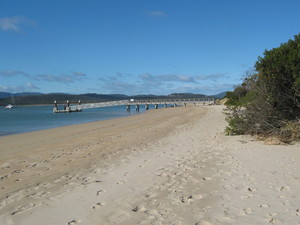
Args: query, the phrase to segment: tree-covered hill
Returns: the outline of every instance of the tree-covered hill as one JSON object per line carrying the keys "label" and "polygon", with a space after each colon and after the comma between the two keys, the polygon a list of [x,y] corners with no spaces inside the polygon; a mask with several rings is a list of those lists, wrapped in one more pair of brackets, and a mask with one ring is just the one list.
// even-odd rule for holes
{"label": "tree-covered hill", "polygon": [[[208,96],[200,94],[182,93],[176,93],[168,95],[138,95],[130,96],[119,94],[110,94],[110,95],[90,93],[77,95],[68,94],[60,93],[54,93],[50,94],[46,94],[17,96],[13,94],[16,105],[25,105],[48,104],[53,104],[55,100],[59,104],[65,104],[68,99],[70,103],[76,103],[80,100],[83,103],[92,103],[110,101],[125,100],[134,99],[138,100],[149,99],[177,99],[202,98]],[[11,100],[11,94],[6,98],[0,98],[0,105],[5,106],[3,105],[11,104],[12,98]]]}

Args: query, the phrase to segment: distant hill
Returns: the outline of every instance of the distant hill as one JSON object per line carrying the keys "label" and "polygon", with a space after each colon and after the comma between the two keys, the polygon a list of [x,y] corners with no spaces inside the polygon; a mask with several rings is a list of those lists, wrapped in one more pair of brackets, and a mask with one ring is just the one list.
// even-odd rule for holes
{"label": "distant hill", "polygon": [[212,97],[222,99],[220,98],[224,98],[227,92],[221,92],[221,93],[214,95],[210,96]]}
{"label": "distant hill", "polygon": [[0,98],[6,98],[11,96],[11,93],[5,92],[0,92]]}
{"label": "distant hill", "polygon": [[179,99],[186,98],[203,98],[208,96],[206,95],[200,94],[184,93],[174,93],[167,96],[170,98],[175,98]]}
{"label": "distant hill", "polygon": [[[18,96],[14,95],[14,98],[16,105],[25,105],[46,104],[53,104],[56,100],[58,104],[65,104],[68,99],[70,103],[76,103],[80,100],[83,103],[91,103],[98,102],[113,101],[118,100],[129,99],[130,98],[120,95],[121,96],[117,95],[118,96],[112,95],[90,94],[75,95],[69,94],[44,94],[40,95],[28,95]],[[6,105],[11,103],[11,94],[9,97],[0,99],[0,105]]]}
{"label": "distant hill", "polygon": [[11,95],[16,96],[26,96],[39,95],[43,95],[43,93],[35,92],[27,92],[15,93],[13,94],[9,92],[0,92],[0,98],[7,98],[13,96]]}
{"label": "distant hill", "polygon": [[[63,93],[54,93],[46,94],[38,93],[25,92],[13,94],[15,101],[17,105],[24,105],[47,104],[53,104],[55,100],[59,104],[65,104],[68,99],[70,103],[76,103],[80,100],[83,103],[91,103],[111,101],[124,100],[134,99],[138,100],[149,99],[179,99],[198,98],[209,97],[202,94],[182,93],[175,93],[168,95],[138,95],[130,96],[119,94],[112,94],[108,95],[104,94],[89,93],[76,95]],[[0,92],[0,105],[6,105],[11,103],[11,93],[4,92]],[[225,92],[218,94],[210,97],[221,98],[227,93]],[[1,96],[6,96],[5,98],[1,98]]]}

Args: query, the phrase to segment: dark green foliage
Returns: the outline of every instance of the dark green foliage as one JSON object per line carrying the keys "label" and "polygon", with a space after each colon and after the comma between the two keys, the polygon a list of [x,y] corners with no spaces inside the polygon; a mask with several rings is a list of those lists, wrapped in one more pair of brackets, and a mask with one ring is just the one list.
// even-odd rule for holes
{"label": "dark green foliage", "polygon": [[229,134],[258,134],[262,136],[277,136],[283,141],[287,142],[300,138],[300,125],[299,121],[300,117],[300,35],[296,35],[294,40],[291,40],[277,48],[264,52],[264,57],[260,57],[255,65],[256,73],[252,73],[248,74],[243,83],[235,89],[232,93],[227,95],[231,113],[228,116],[229,125],[226,131]]}
{"label": "dark green foliage", "polygon": [[286,43],[281,45],[279,48],[275,48],[269,51],[266,50],[264,53],[264,57],[259,57],[255,67],[258,72],[259,80],[260,82],[264,83],[268,93],[268,99],[273,106],[274,110],[281,111],[283,115],[286,119],[295,119],[300,112],[300,34],[296,35],[294,40],[290,40]]}
{"label": "dark green foliage", "polygon": [[246,88],[241,85],[239,86],[237,86],[233,92],[227,92],[226,96],[224,97],[228,99],[225,104],[229,106],[242,106],[243,102],[243,98],[246,96],[247,92]]}
{"label": "dark green foliage", "polygon": [[227,119],[228,125],[225,130],[226,134],[231,135],[239,135],[247,133],[247,126],[245,118],[243,118],[243,116],[238,114],[236,111],[234,114],[230,115],[228,115]]}

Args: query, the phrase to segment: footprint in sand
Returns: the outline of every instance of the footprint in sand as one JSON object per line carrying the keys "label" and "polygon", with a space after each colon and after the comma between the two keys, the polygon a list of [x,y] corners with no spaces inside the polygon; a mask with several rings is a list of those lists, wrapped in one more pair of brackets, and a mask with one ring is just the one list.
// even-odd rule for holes
{"label": "footprint in sand", "polygon": [[85,177],[82,179],[82,183],[80,184],[85,185],[95,182],[96,183],[98,183],[103,182],[100,180],[98,180],[91,177]]}
{"label": "footprint in sand", "polygon": [[9,177],[9,175],[4,175],[0,177],[0,180],[8,179]]}
{"label": "footprint in sand", "polygon": [[102,194],[107,191],[105,190],[99,190],[95,193],[98,195]]}
{"label": "footprint in sand", "polygon": [[116,183],[118,184],[124,184],[128,181],[124,180],[121,180]]}
{"label": "footprint in sand", "polygon": [[202,179],[205,181],[211,181],[213,179],[209,177],[203,177]]}
{"label": "footprint in sand", "polygon": [[263,208],[268,208],[271,207],[267,204],[262,204],[258,207]]}
{"label": "footprint in sand", "polygon": [[99,202],[95,204],[95,206],[94,204],[92,208],[95,209],[97,208],[105,205],[105,202]]}
{"label": "footprint in sand", "polygon": [[247,190],[250,192],[255,192],[257,190],[254,188],[250,188],[250,186]]}
{"label": "footprint in sand", "polygon": [[206,206],[203,208],[203,212],[210,213],[212,211],[212,207],[210,206]]}
{"label": "footprint in sand", "polygon": [[198,194],[200,195],[196,195],[195,194],[194,199],[199,200],[206,198],[208,196],[206,194],[202,195],[203,194]]}
{"label": "footprint in sand", "polygon": [[251,214],[252,213],[252,209],[250,208],[246,208],[244,209],[243,210],[246,215],[248,214]]}
{"label": "footprint in sand", "polygon": [[139,205],[132,209],[133,212],[142,212],[146,211],[146,209],[143,205]]}
{"label": "footprint in sand", "polygon": [[255,197],[252,195],[245,195],[240,197],[242,198],[240,199],[245,199],[243,200],[249,199]]}
{"label": "footprint in sand", "polygon": [[26,168],[32,168],[37,167],[37,165],[39,164],[36,163],[32,164],[26,165]]}
{"label": "footprint in sand", "polygon": [[203,221],[195,223],[195,225],[210,225],[210,223],[206,221]]}
{"label": "footprint in sand", "polygon": [[283,191],[289,191],[290,188],[287,186],[283,186],[278,190]]}
{"label": "footprint in sand", "polygon": [[194,200],[192,198],[194,197],[191,195],[187,197],[183,197],[185,196],[180,197],[180,201],[183,203],[192,204],[190,203]]}
{"label": "footprint in sand", "polygon": [[25,171],[22,169],[17,169],[19,170],[15,170],[10,174],[20,173]]}
{"label": "footprint in sand", "polygon": [[274,224],[278,224],[280,221],[279,220],[275,218],[271,218],[269,221],[269,223]]}
{"label": "footprint in sand", "polygon": [[79,220],[74,220],[76,219],[70,221],[66,224],[71,225],[76,224],[82,222]]}
{"label": "footprint in sand", "polygon": [[14,211],[10,214],[13,215],[14,215],[18,213],[23,212],[23,211],[31,208],[35,206],[37,204],[33,203],[29,203],[31,204],[24,205],[19,207]]}

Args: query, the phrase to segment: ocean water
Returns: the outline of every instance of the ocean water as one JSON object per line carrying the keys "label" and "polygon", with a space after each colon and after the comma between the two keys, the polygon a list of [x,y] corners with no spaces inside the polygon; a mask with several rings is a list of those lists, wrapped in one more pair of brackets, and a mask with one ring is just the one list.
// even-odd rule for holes
{"label": "ocean water", "polygon": [[131,106],[131,111],[129,112],[126,111],[126,106],[116,106],[82,110],[82,112],[62,113],[52,113],[53,108],[52,104],[47,106],[19,106],[15,108],[11,109],[5,109],[4,107],[0,107],[0,136],[8,135],[46,129],[58,127],[89,122],[116,118],[134,115],[139,113],[143,113],[145,110],[143,106],[140,106],[140,112],[136,112],[134,106]]}

